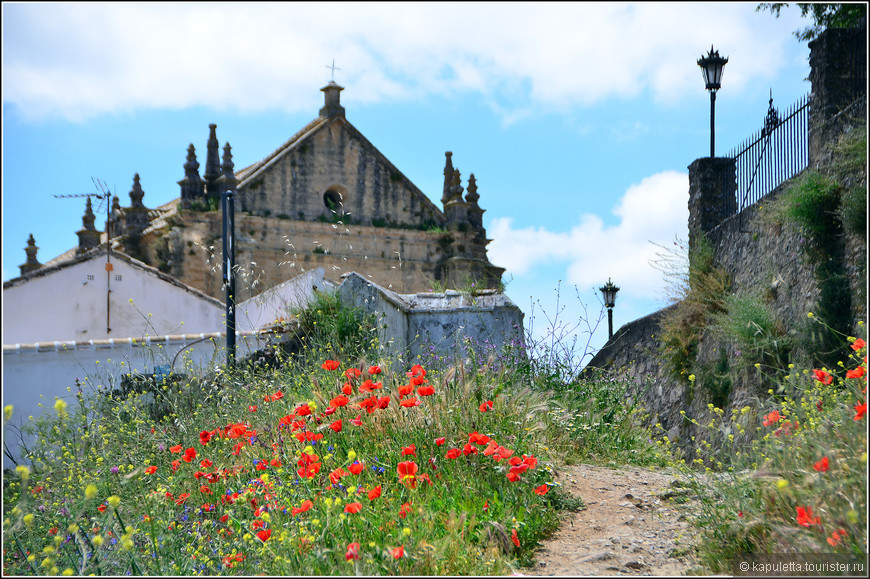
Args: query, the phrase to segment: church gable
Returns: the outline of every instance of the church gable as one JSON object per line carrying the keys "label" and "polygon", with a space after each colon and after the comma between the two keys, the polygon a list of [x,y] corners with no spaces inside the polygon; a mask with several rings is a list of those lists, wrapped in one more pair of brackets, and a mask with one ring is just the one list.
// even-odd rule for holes
{"label": "church gable", "polygon": [[444,215],[421,191],[341,115],[334,115],[325,123],[312,123],[310,130],[298,135],[252,171],[247,169],[237,174],[240,209],[253,215],[307,221],[341,221],[348,224],[386,226],[423,229],[444,224]]}

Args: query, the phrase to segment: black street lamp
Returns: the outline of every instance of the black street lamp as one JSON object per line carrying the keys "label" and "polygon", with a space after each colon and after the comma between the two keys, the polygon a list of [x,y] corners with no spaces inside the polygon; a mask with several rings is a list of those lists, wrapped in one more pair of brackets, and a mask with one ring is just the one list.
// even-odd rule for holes
{"label": "black street lamp", "polygon": [[714,147],[715,101],[716,93],[721,87],[721,82],[724,66],[728,62],[728,58],[721,57],[718,52],[713,50],[712,44],[711,49],[707,56],[703,56],[696,62],[702,69],[706,85],[706,89],[710,91],[711,99],[711,133],[710,158],[714,157]]}
{"label": "black street lamp", "polygon": [[609,340],[613,335],[613,319],[612,310],[615,304],[616,295],[620,288],[614,285],[609,277],[607,284],[606,284],[598,289],[602,292],[605,307],[608,309],[608,318]]}

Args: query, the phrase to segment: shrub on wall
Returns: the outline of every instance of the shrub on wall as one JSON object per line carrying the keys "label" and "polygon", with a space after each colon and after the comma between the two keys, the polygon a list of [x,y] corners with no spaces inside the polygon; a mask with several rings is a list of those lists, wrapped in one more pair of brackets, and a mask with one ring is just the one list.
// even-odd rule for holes
{"label": "shrub on wall", "polygon": [[714,266],[712,245],[703,234],[699,234],[695,246],[688,251],[688,274],[678,281],[673,290],[675,294],[672,298],[676,305],[664,315],[662,321],[661,351],[667,367],[675,378],[688,385],[701,336],[710,323],[711,316],[727,310],[726,299],[730,290],[730,278],[725,272]]}

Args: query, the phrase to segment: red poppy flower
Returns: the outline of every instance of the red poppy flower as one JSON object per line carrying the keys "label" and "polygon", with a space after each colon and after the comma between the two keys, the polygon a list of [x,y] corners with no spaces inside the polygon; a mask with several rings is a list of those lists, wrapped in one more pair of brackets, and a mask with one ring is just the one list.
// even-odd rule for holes
{"label": "red poppy flower", "polygon": [[496,452],[496,457],[494,457],[497,461],[502,459],[506,459],[512,456],[514,452],[514,450],[507,449],[501,446],[499,446]]}
{"label": "red poppy flower", "polygon": [[438,437],[440,438],[436,438],[435,441],[436,445],[440,446],[446,443],[446,438],[444,437]]}
{"label": "red poppy flower", "polygon": [[399,546],[392,549],[391,550],[391,555],[396,559],[400,558],[404,556],[404,551],[403,546]]}
{"label": "red poppy flower", "polygon": [[382,489],[381,485],[378,485],[378,486],[370,490],[367,495],[370,501],[372,501],[381,496]]}
{"label": "red poppy flower", "polygon": [[347,405],[349,401],[349,397],[342,395],[333,398],[330,402],[330,406],[338,408],[338,407],[342,407]]}
{"label": "red poppy flower", "polygon": [[256,405],[249,405],[248,409],[250,413],[251,412],[257,412],[258,408]]}
{"label": "red poppy flower", "polygon": [[479,411],[482,412],[486,412],[492,409],[493,405],[493,401],[486,401],[479,406]]}
{"label": "red poppy flower", "polygon": [[213,494],[212,490],[207,486],[206,485],[202,485],[200,488],[200,492],[203,494]]}
{"label": "red poppy flower", "polygon": [[322,365],[323,370],[332,371],[338,369],[340,365],[338,361],[332,360],[326,360]]}
{"label": "red poppy flower", "polygon": [[805,527],[811,527],[809,526],[820,524],[820,517],[817,516],[814,518],[810,507],[803,507],[799,506],[796,508],[797,512],[797,523]]}
{"label": "red poppy flower", "polygon": [[356,542],[352,542],[347,547],[347,551],[345,557],[347,561],[354,560],[358,560],[360,557],[359,552],[360,544]]}
{"label": "red poppy flower", "polygon": [[472,444],[466,443],[463,448],[462,453],[466,456],[470,454],[477,453],[478,449],[474,447],[470,445]]}
{"label": "red poppy flower", "polygon": [[157,471],[157,467],[155,466],[150,466],[144,470],[145,473],[150,475],[155,473]]}
{"label": "red poppy flower", "polygon": [[295,412],[298,417],[303,417],[312,413],[310,406],[306,403],[301,405],[296,408]]}
{"label": "red poppy flower", "polygon": [[339,420],[329,425],[330,428],[336,432],[341,432],[342,428],[342,421],[340,418]]}
{"label": "red poppy flower", "polygon": [[400,405],[403,407],[414,407],[419,405],[422,403],[416,398],[411,398],[401,401]]}
{"label": "red poppy flower", "polygon": [[447,451],[446,455],[445,455],[447,459],[455,459],[459,457],[462,453],[463,452],[456,448],[454,448]]}
{"label": "red poppy flower", "polygon": [[414,391],[414,386],[409,384],[407,385],[403,385],[399,387],[397,391],[398,391],[399,396],[402,397],[406,396],[410,394]]}
{"label": "red poppy flower", "polygon": [[209,468],[213,466],[213,462],[209,459],[205,459],[200,462],[200,466],[203,468]]}
{"label": "red poppy flower", "polygon": [[191,462],[195,459],[197,454],[195,449],[193,448],[187,448],[183,457],[183,458],[186,462],[190,463]]}
{"label": "red poppy flower", "polygon": [[427,382],[427,380],[422,376],[416,376],[410,378],[409,383],[412,386],[417,387],[415,386],[420,386]]}
{"label": "red poppy flower", "polygon": [[177,460],[172,461],[171,466],[172,471],[175,472],[177,471],[181,464],[181,461],[176,459]]}
{"label": "red poppy flower", "polygon": [[853,379],[860,379],[865,375],[866,371],[863,366],[859,366],[854,369],[846,371],[846,378]]}
{"label": "red poppy flower", "polygon": [[417,364],[417,365],[412,366],[411,370],[405,374],[410,377],[417,376],[426,376],[426,371],[421,365]]}
{"label": "red poppy flower", "polygon": [[313,502],[310,500],[305,500],[300,507],[294,507],[291,511],[292,515],[300,514],[309,511],[313,506]]}
{"label": "red poppy flower", "polygon": [[537,463],[537,459],[533,456],[529,456],[523,455],[523,462],[528,465],[529,469],[533,469],[536,467]]}
{"label": "red poppy flower", "polygon": [[375,391],[373,390],[381,389],[383,386],[382,382],[378,382],[376,383],[369,379],[365,380],[359,387],[361,391],[370,392]]}
{"label": "red poppy flower", "polygon": [[814,469],[819,472],[827,472],[829,469],[829,460],[827,455],[820,460],[814,463]]}
{"label": "red poppy flower", "polygon": [[781,417],[778,411],[774,410],[764,417],[763,421],[763,425],[768,426],[775,423],[779,421]]}
{"label": "red poppy flower", "polygon": [[512,482],[516,482],[520,479],[519,474],[518,474],[512,470],[511,470],[506,475],[508,479]]}
{"label": "red poppy flower", "polygon": [[183,449],[182,445],[178,444],[180,445],[176,445],[169,448],[170,452],[175,453],[180,453]]}
{"label": "red poppy flower", "polygon": [[352,503],[348,503],[345,507],[344,512],[350,514],[355,514],[359,513],[362,508],[362,504],[358,502],[354,502]]}
{"label": "red poppy flower", "polygon": [[361,414],[356,417],[357,418],[351,419],[351,423],[355,425],[356,426],[361,426],[362,422],[361,418]]}
{"label": "red poppy flower", "polygon": [[415,446],[416,445],[412,444],[408,446],[403,448],[401,452],[401,456],[412,455],[416,457],[417,456]]}
{"label": "red poppy flower", "polygon": [[347,474],[342,467],[339,467],[330,473],[329,478],[332,484],[337,484],[341,477],[345,476]]}
{"label": "red poppy flower", "polygon": [[377,408],[380,409],[386,409],[389,405],[390,399],[389,395],[378,399]]}
{"label": "red poppy flower", "polygon": [[399,514],[400,518],[406,518],[407,514],[410,513],[412,505],[411,504],[406,502],[401,506]]}
{"label": "red poppy flower", "polygon": [[358,462],[354,462],[356,463],[351,464],[348,468],[351,474],[358,475],[363,471],[364,465]]}
{"label": "red poppy flower", "polygon": [[361,376],[361,370],[357,368],[347,368],[344,373],[347,378],[352,379]]}
{"label": "red poppy flower", "polygon": [[382,370],[379,366],[375,365],[373,365],[368,368],[368,373],[371,375],[375,375],[379,374],[383,371]]}
{"label": "red poppy flower", "polygon": [[853,406],[856,413],[852,420],[858,421],[866,415],[867,407],[866,402]]}
{"label": "red poppy flower", "polygon": [[351,384],[347,382],[343,384],[342,389],[343,394],[348,396],[352,395],[353,391],[353,388]]}
{"label": "red poppy flower", "polygon": [[107,509],[107,505],[105,503],[98,506],[97,509],[100,513],[102,513]]}
{"label": "red poppy flower", "polygon": [[279,458],[275,458],[270,461],[271,466],[272,466],[276,468],[281,468],[282,464]]}
{"label": "red poppy flower", "polygon": [[487,512],[489,508],[488,501],[489,500],[486,500],[482,508],[483,511],[486,512]]}
{"label": "red poppy flower", "polygon": [[481,445],[487,444],[492,440],[488,435],[479,434],[476,430],[469,435],[469,442],[474,443]]}
{"label": "red poppy flower", "polygon": [[549,491],[549,486],[545,484],[538,486],[534,490],[535,494],[541,496],[545,494]]}
{"label": "red poppy flower", "polygon": [[520,547],[520,541],[519,541],[516,529],[513,529],[511,539],[513,543],[514,543],[516,547]]}
{"label": "red poppy flower", "polygon": [[813,372],[815,374],[815,378],[819,381],[826,385],[830,385],[833,380],[833,376],[826,371],[822,370],[814,369]]}
{"label": "red poppy flower", "polygon": [[176,497],[175,502],[177,505],[181,505],[190,497],[190,493],[181,493]]}
{"label": "red poppy flower", "polygon": [[321,417],[327,416],[331,416],[333,414],[337,411],[337,407],[327,407],[322,414]]}
{"label": "red poppy flower", "polygon": [[397,471],[401,482],[409,484],[412,489],[416,489],[416,474],[418,470],[417,464],[412,461],[408,461],[404,462],[400,462],[397,466]]}
{"label": "red poppy flower", "polygon": [[212,433],[208,431],[202,431],[199,436],[200,436],[200,441],[202,445],[206,445],[210,441],[212,437]]}
{"label": "red poppy flower", "polygon": [[434,388],[430,386],[424,386],[417,389],[417,394],[421,396],[430,396],[434,394]]}
{"label": "red poppy flower", "polygon": [[265,543],[270,537],[271,535],[271,529],[265,529],[257,532],[257,536],[261,541]]}
{"label": "red poppy flower", "polygon": [[522,461],[521,457],[514,456],[513,457],[512,456],[508,462],[509,466],[515,466],[519,465]]}
{"label": "red poppy flower", "polygon": [[859,338],[855,340],[855,341],[851,346],[851,348],[855,351],[859,351],[867,346],[864,340],[860,338]]}

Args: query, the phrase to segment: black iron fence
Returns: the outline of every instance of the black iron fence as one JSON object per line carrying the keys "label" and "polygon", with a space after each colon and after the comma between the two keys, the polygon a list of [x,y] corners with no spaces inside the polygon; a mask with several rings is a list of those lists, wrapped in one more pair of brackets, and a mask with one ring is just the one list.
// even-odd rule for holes
{"label": "black iron fence", "polygon": [[737,208],[738,212],[753,204],[808,166],[809,152],[808,128],[810,103],[808,94],[781,114],[775,109],[771,98],[767,116],[763,128],[730,152],[727,156],[735,159],[737,188],[736,194]]}

